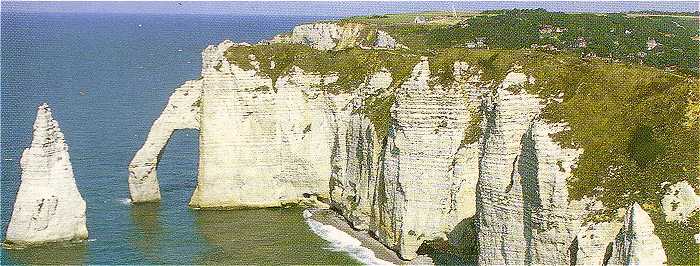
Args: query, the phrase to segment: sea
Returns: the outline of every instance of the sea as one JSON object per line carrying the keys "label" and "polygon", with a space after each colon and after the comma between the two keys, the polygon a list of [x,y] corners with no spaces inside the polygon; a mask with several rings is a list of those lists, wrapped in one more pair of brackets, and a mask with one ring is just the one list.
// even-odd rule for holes
{"label": "sea", "polygon": [[37,105],[48,102],[69,146],[76,182],[87,204],[88,241],[77,244],[58,244],[45,247],[0,251],[0,264],[209,264],[359,264],[359,260],[339,246],[315,233],[299,208],[222,211],[192,210],[187,205],[196,184],[198,149],[197,130],[177,131],[164,151],[158,171],[162,196],[160,204],[131,204],[128,199],[128,163],[143,143],[150,127],[164,107],[172,91],[185,81],[199,78],[201,66],[201,52],[208,44],[216,44],[226,39],[254,43],[292,29],[296,25],[329,17],[244,15],[172,15],[2,13],[1,55],[1,192],[0,239],[4,239],[21,175],[19,164],[21,153],[30,144]]}
{"label": "sea", "polygon": [[[415,3],[404,2],[394,5],[382,1],[375,9],[369,4],[353,3],[338,7],[323,1],[327,12],[304,3],[274,3],[275,11],[252,2],[211,4],[192,14],[169,13],[159,14],[160,7],[173,7],[175,3],[136,2],[129,11],[111,12],[105,8],[118,9],[126,5],[122,3],[34,2],[29,4],[4,1],[0,6],[0,173],[0,240],[4,239],[21,177],[19,162],[22,151],[30,144],[37,106],[45,102],[50,105],[68,143],[77,185],[87,204],[87,221],[89,240],[81,243],[59,244],[16,250],[0,249],[0,264],[356,264],[373,264],[378,262],[367,249],[360,248],[358,241],[335,229],[309,219],[303,208],[277,208],[253,210],[219,211],[193,210],[186,206],[195,187],[198,163],[198,133],[194,130],[177,130],[163,153],[158,170],[163,201],[153,204],[131,204],[128,198],[128,163],[143,143],[150,127],[163,109],[171,92],[182,83],[200,77],[201,52],[206,46],[230,39],[236,42],[256,43],[292,29],[297,24],[359,13],[417,11]],[[534,2],[514,2],[509,5],[489,4],[467,4],[490,8],[532,7]],[[697,10],[697,2],[684,2],[679,10],[676,4],[663,4],[666,9],[675,11]],[[638,4],[610,4],[625,9],[652,9],[655,3],[643,2]],[[577,3],[551,2],[541,6],[600,6]],[[454,7],[454,3],[448,2],[422,8],[429,10]],[[247,12],[235,12],[239,4]],[[292,12],[284,12],[287,4]],[[468,3],[459,1],[458,7]]]}

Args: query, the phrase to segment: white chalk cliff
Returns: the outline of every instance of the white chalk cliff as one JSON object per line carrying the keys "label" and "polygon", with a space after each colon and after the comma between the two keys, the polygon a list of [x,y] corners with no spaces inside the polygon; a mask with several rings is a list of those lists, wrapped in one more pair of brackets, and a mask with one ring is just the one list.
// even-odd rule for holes
{"label": "white chalk cliff", "polygon": [[[129,188],[134,202],[160,200],[156,171],[159,155],[173,130],[184,128],[199,129],[200,162],[196,188],[189,205],[195,208],[241,208],[272,207],[319,198],[326,201],[357,230],[370,230],[377,239],[405,259],[414,259],[421,245],[434,240],[443,240],[454,246],[478,241],[478,263],[483,265],[502,264],[603,264],[621,224],[613,222],[604,224],[584,223],[585,203],[569,200],[567,182],[582,150],[561,148],[550,136],[567,128],[566,124],[548,124],[539,117],[544,99],[527,93],[524,87],[534,79],[514,69],[497,85],[481,81],[479,71],[463,62],[453,63],[453,84],[436,84],[427,57],[416,64],[408,77],[397,81],[387,69],[381,69],[367,76],[361,85],[346,92],[333,94],[321,88],[338,80],[338,74],[321,75],[296,67],[274,80],[262,73],[254,55],[248,57],[253,68],[231,64],[223,55],[226,50],[239,44],[227,41],[204,49],[202,78],[185,84],[174,92],[162,114],[154,123],[144,145],[130,164]],[[356,26],[329,24],[298,26],[290,35],[276,37],[272,42],[304,43],[320,50],[332,50],[359,44],[354,42],[360,31]],[[376,125],[363,111],[369,98],[396,97],[391,108],[388,135],[380,138]],[[461,236],[466,221],[476,221],[476,239],[466,239]],[[478,139],[466,141],[473,119],[480,119]],[[391,39],[383,39],[381,46],[391,47]]]}
{"label": "white chalk cliff", "polygon": [[540,99],[525,92],[523,88],[528,79],[523,73],[511,72],[485,101],[485,121],[482,145],[483,153],[480,166],[477,202],[479,217],[479,264],[487,265],[498,264],[560,264],[569,263],[569,246],[573,239],[578,227],[575,211],[570,209],[565,182],[580,151],[560,148],[549,136],[564,127],[560,125],[550,125],[541,121],[538,116],[541,108]]}
{"label": "white chalk cliff", "polygon": [[67,145],[58,123],[53,117],[51,110],[46,103],[38,107],[36,120],[33,126],[33,138],[30,147],[24,150],[20,162],[22,171],[21,182],[15,201],[11,219],[7,229],[5,242],[9,244],[25,245],[74,240],[85,240],[88,236],[86,224],[86,204],[78,190],[74,177]]}
{"label": "white chalk cliff", "polygon": [[617,234],[620,231],[622,224],[616,221],[611,222],[593,223],[588,223],[582,226],[581,230],[576,234],[575,250],[572,250],[576,265],[604,265],[609,259],[610,254],[606,254],[611,248]]}
{"label": "white chalk cliff", "polygon": [[344,24],[330,23],[312,23],[310,24],[305,24],[294,27],[291,33],[278,35],[271,40],[265,41],[263,43],[281,43],[304,44],[316,49],[325,51],[332,50],[338,50],[355,47],[389,49],[404,48],[406,47],[396,42],[396,40],[386,32],[381,30],[372,30],[376,37],[374,43],[365,44],[369,47],[362,45],[363,39],[367,37],[363,35],[369,30],[366,25],[357,23],[348,23]]}
{"label": "white chalk cliff", "polygon": [[380,159],[382,148],[382,140],[378,139],[376,130],[368,117],[359,111],[368,95],[379,93],[389,87],[392,81],[391,72],[381,71],[369,77],[369,81],[361,86],[355,95],[341,96],[335,97],[339,109],[335,112],[338,128],[334,150],[335,155],[331,159],[334,170],[331,177],[330,190],[333,207],[340,211],[353,228],[365,230],[369,228],[369,224],[374,211],[376,190],[378,185],[381,164]]}
{"label": "white chalk cliff", "polygon": [[666,261],[666,256],[660,240],[653,232],[654,226],[648,214],[636,203],[635,203],[627,209],[623,226],[615,240],[612,253],[609,264],[616,265],[663,265]]}
{"label": "white chalk cliff", "polygon": [[373,230],[386,245],[395,248],[404,259],[412,259],[417,256],[416,252],[424,241],[438,239],[447,239],[447,235],[460,221],[474,214],[467,211],[474,203],[473,193],[476,180],[468,180],[469,175],[453,171],[458,162],[463,163],[465,153],[460,150],[469,116],[463,90],[444,88],[430,88],[428,82],[430,78],[429,62],[424,60],[415,66],[411,75],[402,85],[396,93],[396,102],[392,107],[392,124],[383,154],[383,166],[380,190],[378,191],[376,224]]}

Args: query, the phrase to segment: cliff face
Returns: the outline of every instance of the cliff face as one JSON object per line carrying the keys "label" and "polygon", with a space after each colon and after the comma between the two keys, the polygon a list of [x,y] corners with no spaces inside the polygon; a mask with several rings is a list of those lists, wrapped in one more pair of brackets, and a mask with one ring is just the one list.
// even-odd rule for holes
{"label": "cliff face", "polygon": [[303,70],[296,68],[288,75],[280,78],[273,84],[271,79],[259,76],[254,70],[247,71],[228,63],[222,54],[233,43],[223,43],[216,47],[209,47],[204,53],[204,68],[202,72],[200,140],[200,166],[198,184],[190,203],[194,207],[234,208],[247,207],[269,207],[302,200],[305,195],[319,195],[327,198],[331,172],[330,158],[337,126],[334,117],[335,101],[316,87],[333,78],[310,74],[305,74]]}
{"label": "cliff face", "polygon": [[336,97],[338,109],[336,113],[338,128],[334,150],[334,155],[331,159],[333,170],[330,186],[331,200],[334,208],[338,209],[354,228],[364,230],[368,229],[376,208],[377,187],[380,176],[381,154],[383,141],[378,138],[376,130],[370,119],[359,110],[368,96],[376,94],[388,88],[392,81],[391,73],[384,71],[380,71],[369,78],[368,82],[359,88],[353,95],[341,96]]}
{"label": "cliff face", "polygon": [[415,66],[408,80],[404,82],[396,93],[396,101],[391,110],[393,120],[383,155],[382,178],[377,201],[378,219],[373,230],[386,245],[395,247],[403,258],[413,259],[420,245],[426,240],[445,239],[455,225],[473,214],[466,211],[475,201],[468,193],[474,191],[472,180],[467,180],[468,174],[454,172],[459,163],[464,163],[466,152],[460,152],[461,146],[469,116],[463,90],[447,88],[431,88],[428,83],[430,77],[429,62],[425,60]]}
{"label": "cliff face", "polygon": [[[427,60],[416,65],[410,79],[401,86],[392,112],[395,119],[386,145],[379,139],[372,123],[365,115],[357,111],[367,96],[380,93],[392,83],[391,73],[384,71],[375,72],[355,93],[329,94],[319,89],[322,85],[334,82],[338,77],[308,74],[297,67],[274,82],[254,70],[245,70],[229,63],[223,56],[225,50],[236,44],[225,42],[205,49],[203,56],[202,79],[186,83],[174,93],[160,118],[156,120],[143,148],[135,156],[130,166],[130,188],[134,202],[157,200],[159,196],[155,172],[158,156],[172,131],[181,128],[198,128],[200,132],[200,166],[197,187],[189,204],[196,208],[231,208],[270,207],[303,201],[313,195],[331,199],[331,203],[357,228],[373,230],[384,243],[400,252],[404,258],[412,258],[424,240],[445,239],[458,223],[474,214],[474,195],[476,180],[477,149],[475,145],[462,146],[466,125],[470,118],[463,88],[431,88],[428,84],[430,74]],[[252,56],[251,65],[258,65]]]}
{"label": "cliff face", "polygon": [[21,183],[15,201],[11,219],[7,229],[5,243],[21,245],[72,240],[83,240],[88,238],[85,213],[86,205],[76,186],[67,145],[58,123],[53,117],[50,109],[46,103],[38,107],[36,119],[33,128],[33,139],[30,147],[24,150],[20,161],[22,170]]}
{"label": "cliff face", "polygon": [[578,233],[572,246],[572,261],[576,263],[576,265],[605,265],[609,258],[610,254],[608,254],[612,249],[612,245],[618,232],[620,231],[622,224],[615,221],[613,222],[592,223],[584,225]]}
{"label": "cliff face", "polygon": [[[356,229],[370,231],[386,246],[395,250],[405,259],[413,259],[422,245],[435,240],[445,240],[451,247],[478,246],[478,264],[603,264],[611,259],[610,250],[619,231],[637,232],[619,223],[583,223],[584,214],[603,208],[594,200],[573,201],[568,197],[567,183],[583,150],[562,148],[551,136],[568,128],[566,124],[547,123],[541,117],[546,100],[527,92],[524,87],[534,84],[535,79],[513,68],[500,83],[480,82],[482,71],[461,61],[449,62],[451,83],[438,82],[444,73],[431,66],[431,58],[422,58],[405,77],[383,67],[367,75],[358,87],[334,94],[323,89],[341,79],[340,73],[318,74],[295,66],[275,79],[265,74],[261,66],[275,67],[273,59],[246,55],[249,61],[232,64],[225,56],[226,50],[241,45],[227,41],[203,51],[202,78],[177,89],[130,166],[130,191],[135,202],[159,199],[156,174],[157,158],[172,131],[181,128],[198,128],[200,132],[200,166],[196,189],[189,205],[196,208],[232,208],[271,207],[318,198],[325,200]],[[357,25],[313,24],[298,27],[289,35],[277,37],[270,42],[302,43],[324,51],[359,46],[362,27]],[[392,99],[388,120],[388,132],[367,109],[378,99]],[[379,37],[373,49],[399,47],[389,35]],[[635,260],[629,249],[616,248],[618,258],[628,261]],[[476,228],[476,238],[465,237],[467,223]],[[272,61],[262,65],[258,60]]]}
{"label": "cliff face", "polygon": [[[313,23],[296,26],[291,33],[276,36],[271,40],[265,42],[270,43],[280,43],[303,44],[322,51],[334,50],[338,50],[355,47],[361,47],[366,49],[373,48],[393,49],[406,47],[396,42],[396,40],[385,31],[368,28],[366,25],[357,23],[349,23],[341,25],[334,23]],[[363,42],[374,37],[374,42],[363,45]]]}
{"label": "cliff face", "polygon": [[479,217],[479,263],[487,265],[496,264],[564,264],[570,262],[568,250],[577,226],[567,198],[566,180],[579,153],[575,150],[563,149],[553,142],[549,135],[562,128],[554,125],[549,125],[541,121],[538,116],[541,108],[540,99],[523,91],[523,87],[528,80],[525,74],[511,72],[485,101],[486,117],[483,141],[483,157],[481,158],[477,201]]}

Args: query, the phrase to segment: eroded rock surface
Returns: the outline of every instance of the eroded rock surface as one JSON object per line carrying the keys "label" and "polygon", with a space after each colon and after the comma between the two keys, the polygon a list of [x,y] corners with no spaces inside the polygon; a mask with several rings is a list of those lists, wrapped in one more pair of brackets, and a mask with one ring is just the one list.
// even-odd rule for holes
{"label": "eroded rock surface", "polygon": [[570,262],[569,246],[574,237],[578,227],[576,216],[577,212],[569,207],[566,179],[571,173],[571,168],[579,154],[578,150],[562,149],[549,136],[563,129],[564,125],[549,125],[540,120],[538,116],[541,108],[540,99],[525,92],[523,87],[529,78],[524,74],[511,71],[485,102],[485,120],[483,142],[483,155],[480,165],[477,204],[479,215],[479,264],[485,265],[504,264],[565,264]]}
{"label": "eroded rock surface", "polygon": [[621,223],[612,221],[614,222],[589,223],[583,226],[576,236],[575,245],[572,246],[572,252],[575,252],[572,261],[577,265],[605,265],[606,260],[612,250],[612,246],[616,236],[622,227]]}
{"label": "eroded rock surface", "polygon": [[361,24],[351,24],[339,25],[335,23],[314,23],[296,26],[289,35],[278,35],[269,42],[274,43],[284,43],[305,44],[319,50],[337,50],[345,48],[358,46],[359,42],[361,31],[365,26]]}
{"label": "eroded rock surface", "polygon": [[330,161],[336,128],[334,117],[334,101],[318,88],[333,78],[305,72],[296,67],[287,75],[279,78],[274,82],[269,78],[258,75],[255,70],[244,70],[231,64],[222,56],[225,49],[211,47],[204,51],[204,58],[214,62],[204,64],[202,84],[200,135],[200,157],[198,183],[190,203],[194,207],[217,208],[264,207],[280,206],[285,203],[303,201],[305,196],[316,195],[327,198],[331,171]]}
{"label": "eroded rock surface", "polygon": [[663,265],[666,261],[666,256],[660,240],[654,233],[654,226],[648,214],[636,203],[635,203],[627,209],[623,226],[616,238],[613,246],[612,255],[608,264],[617,265]]}
{"label": "eroded rock surface", "polygon": [[[160,199],[155,171],[158,157],[173,130],[192,127],[200,130],[200,156],[198,182],[189,205],[196,208],[233,208],[272,207],[319,198],[324,199],[356,229],[371,231],[381,242],[405,259],[416,258],[419,247],[430,240],[446,240],[449,245],[478,247],[478,264],[604,264],[621,223],[582,224],[585,203],[569,201],[566,183],[582,150],[561,148],[550,136],[569,128],[564,124],[547,124],[539,117],[544,100],[526,92],[524,86],[534,80],[523,73],[510,72],[497,87],[480,81],[480,70],[463,62],[453,62],[453,84],[438,84],[430,72],[429,62],[425,59],[416,65],[408,78],[396,82],[388,70],[382,69],[368,76],[358,88],[348,88],[353,92],[332,94],[321,88],[338,80],[337,74],[322,75],[294,67],[274,80],[259,73],[260,64],[254,56],[249,56],[251,70],[230,64],[224,56],[225,51],[236,43],[227,41],[204,50],[202,78],[185,84],[174,93],[160,118],[154,124],[145,144],[130,165],[130,186],[135,202]],[[359,27],[325,23],[298,26],[291,35],[277,37],[272,42],[304,43],[321,50],[331,50],[358,45]],[[380,138],[373,122],[363,110],[369,97],[387,97],[397,97],[392,107],[388,136]],[[392,43],[389,36],[375,46],[389,48]],[[477,240],[464,237],[469,229]]]}
{"label": "eroded rock surface", "polygon": [[367,49],[372,48],[389,49],[404,48],[406,47],[396,42],[396,40],[385,31],[377,30],[373,30],[377,37],[373,43],[362,45],[362,42],[365,37],[367,25],[355,23],[340,24],[334,23],[313,23],[296,26],[291,33],[276,36],[272,39],[268,41],[264,41],[264,43],[281,43],[304,44],[316,49],[324,51],[334,50],[338,50],[355,47],[361,47]]}
{"label": "eroded rock surface", "polygon": [[24,150],[20,162],[22,170],[21,183],[15,201],[11,219],[7,229],[5,242],[9,244],[23,245],[72,240],[85,240],[88,236],[86,224],[86,204],[78,190],[74,176],[67,145],[58,123],[53,117],[51,110],[46,103],[38,107],[36,119],[33,126],[33,138],[30,147]]}
{"label": "eroded rock surface", "polygon": [[164,148],[172,134],[175,130],[188,128],[195,129],[199,129],[201,100],[200,99],[202,80],[196,80],[194,81],[188,81],[180,87],[174,91],[162,113],[153,124],[146,139],[145,143],[136,154],[129,165],[129,186],[132,202],[139,202],[160,201],[160,193],[157,174],[157,163]]}
{"label": "eroded rock surface", "polygon": [[464,162],[458,158],[459,151],[469,117],[463,91],[453,91],[448,88],[429,88],[430,70],[426,59],[414,67],[411,76],[396,93],[397,100],[391,110],[393,121],[383,156],[383,167],[375,217],[376,221],[372,229],[387,246],[394,247],[404,259],[412,259],[417,256],[416,251],[425,240],[447,239],[447,235],[455,226],[470,214],[462,208],[469,208],[467,191],[474,191],[461,168],[455,171],[456,161]]}
{"label": "eroded rock surface", "polygon": [[368,95],[375,94],[387,89],[392,82],[391,73],[384,71],[376,73],[351,96],[344,97],[336,95],[336,107],[335,116],[338,126],[334,156],[332,157],[333,171],[330,188],[331,196],[331,201],[336,209],[340,211],[353,228],[365,230],[369,228],[376,197],[376,191],[379,177],[380,157],[383,140],[378,139],[376,131],[369,118],[359,110]]}

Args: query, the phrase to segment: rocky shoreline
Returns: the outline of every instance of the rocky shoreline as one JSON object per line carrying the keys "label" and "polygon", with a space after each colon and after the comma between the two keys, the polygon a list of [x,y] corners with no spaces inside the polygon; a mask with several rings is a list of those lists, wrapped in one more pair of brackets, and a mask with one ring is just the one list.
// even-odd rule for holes
{"label": "rocky shoreline", "polygon": [[410,261],[403,260],[398,256],[396,252],[388,248],[375,238],[367,231],[353,229],[348,223],[343,216],[331,209],[323,209],[311,208],[310,210],[312,214],[309,218],[317,221],[325,225],[332,226],[360,241],[363,247],[365,247],[373,251],[376,258],[390,263],[396,265],[432,265],[433,263],[432,259],[424,255]]}
{"label": "rocky shoreline", "polygon": [[317,209],[311,210],[312,216],[308,219],[312,219],[326,225],[331,226],[343,232],[360,241],[362,246],[371,250],[376,258],[394,264],[399,264],[403,262],[396,254],[396,253],[383,246],[380,242],[373,238],[366,232],[352,229],[342,217],[335,212],[329,209]]}

